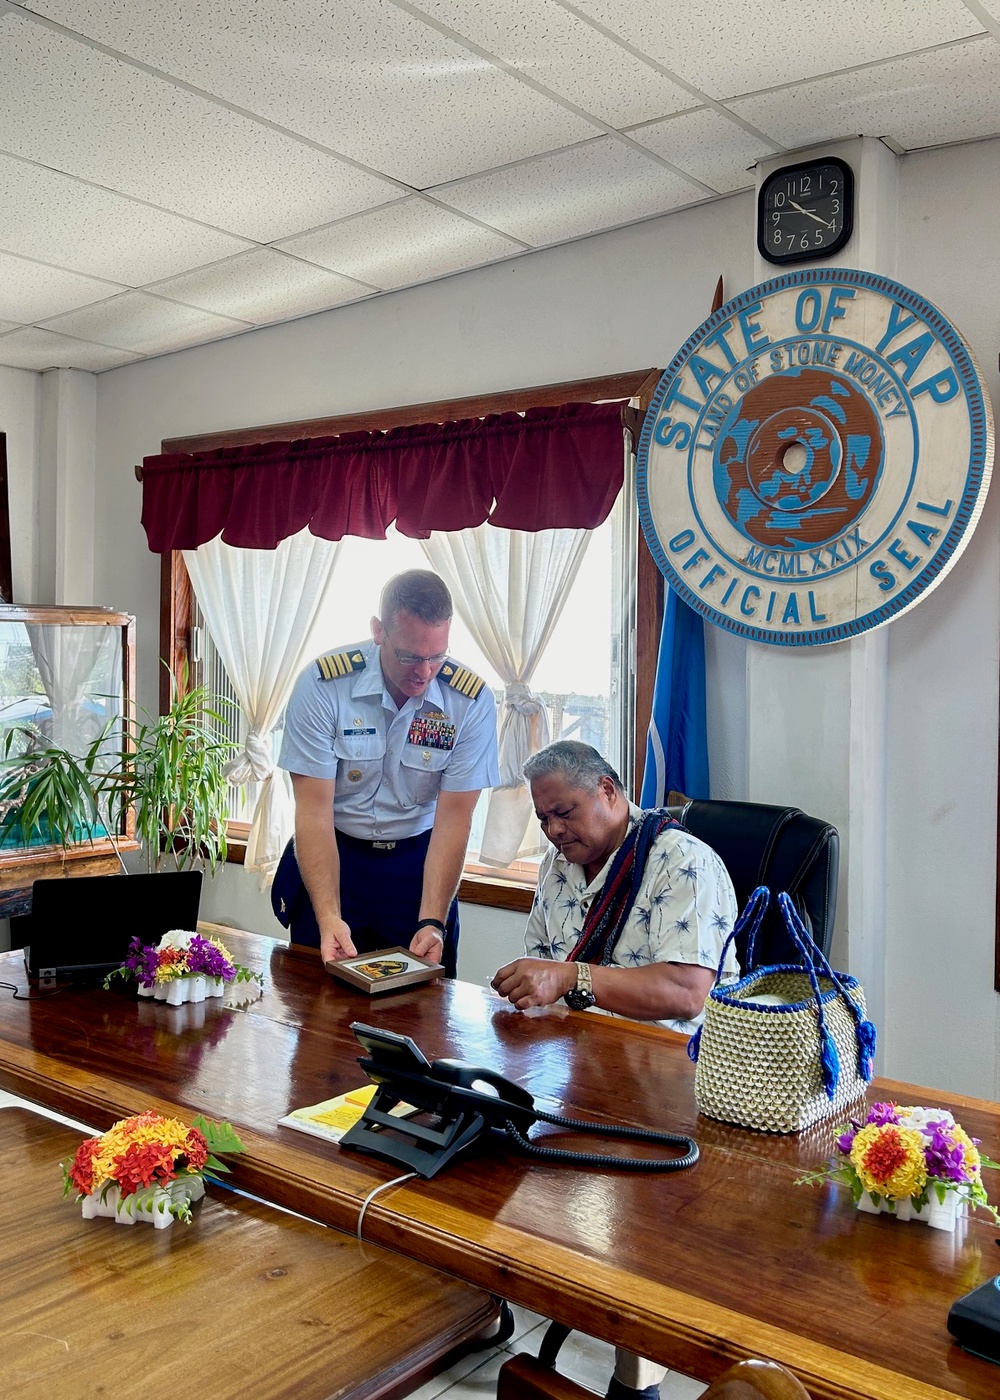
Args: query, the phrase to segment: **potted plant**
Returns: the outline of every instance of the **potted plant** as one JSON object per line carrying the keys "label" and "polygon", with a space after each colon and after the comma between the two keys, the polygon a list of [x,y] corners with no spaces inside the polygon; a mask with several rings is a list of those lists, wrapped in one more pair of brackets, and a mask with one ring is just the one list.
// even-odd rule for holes
{"label": "potted plant", "polygon": [[222,768],[234,745],[220,739],[213,725],[221,720],[204,686],[186,688],[186,671],[170,679],[170,701],[166,714],[123,725],[117,721],[108,724],[81,755],[45,741],[36,726],[16,725],[5,734],[0,765],[0,847],[46,844],[67,847],[99,838],[115,843],[127,813],[131,812],[136,836],[144,845],[149,868],[159,871],[168,857],[178,869],[202,859],[213,872],[226,855],[226,808],[229,789]]}

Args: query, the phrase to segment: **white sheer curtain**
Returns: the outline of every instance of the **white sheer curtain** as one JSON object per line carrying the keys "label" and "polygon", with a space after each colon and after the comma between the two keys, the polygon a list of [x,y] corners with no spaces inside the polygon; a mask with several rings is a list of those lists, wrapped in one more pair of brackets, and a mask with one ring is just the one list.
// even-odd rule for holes
{"label": "white sheer curtain", "polygon": [[282,851],[293,828],[293,805],[283,780],[275,775],[269,739],[296,679],[320,642],[316,635],[319,610],[335,568],[340,545],[303,532],[282,541],[275,550],[236,549],[223,543],[221,536],[183,555],[200,608],[248,723],[245,747],[226,766],[227,779],[235,787],[254,780],[261,784],[248,841],[245,868],[260,872],[262,889],[269,885]]}
{"label": "white sheer curtain", "polygon": [[520,774],[526,758],[549,742],[549,721],[544,702],[530,690],[530,681],[553,632],[590,540],[589,530],[553,529],[536,532],[508,531],[485,524],[459,532],[435,533],[421,543],[429,562],[450,587],[456,608],[482,650],[506,684],[499,736],[501,787],[492,791],[480,855],[484,863],[505,866],[518,856],[537,849],[536,841],[521,849],[533,808]]}

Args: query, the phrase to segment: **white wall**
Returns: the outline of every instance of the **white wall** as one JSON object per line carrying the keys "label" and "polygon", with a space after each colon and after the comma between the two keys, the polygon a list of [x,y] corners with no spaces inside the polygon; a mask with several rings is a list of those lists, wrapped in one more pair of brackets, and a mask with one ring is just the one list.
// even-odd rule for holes
{"label": "white wall", "polygon": [[34,373],[0,366],[0,431],[6,434],[9,508],[11,527],[12,578],[15,602],[46,601],[37,597],[38,589],[39,515],[44,486],[39,477],[39,426],[41,387],[41,376]]}
{"label": "white wall", "polygon": [[[164,437],[388,406],[664,364],[708,311],[718,274],[731,295],[753,279],[753,199],[742,196],[305,320],[106,373],[98,379],[96,602],[134,610],[139,620],[140,702],[155,704],[158,565],[139,532],[140,491],[131,468]],[[1000,1076],[998,999],[992,988],[996,852],[997,730],[1000,615],[996,492],[967,551],[934,596],[889,628],[887,859],[885,946],[888,960],[885,1069],[899,1077],[996,1098]],[[900,168],[898,277],[939,305],[976,347],[996,402],[1000,258],[993,235],[1000,210],[1000,141],[907,157]],[[713,628],[708,640],[712,756],[716,795],[741,795],[746,779],[745,646]],[[521,917],[469,907],[463,910],[466,974],[482,977],[517,949]],[[211,914],[266,932],[273,928],[267,906],[242,872],[230,868],[205,901]],[[815,794],[817,815],[831,766],[842,761],[819,741],[802,756],[798,787]]]}

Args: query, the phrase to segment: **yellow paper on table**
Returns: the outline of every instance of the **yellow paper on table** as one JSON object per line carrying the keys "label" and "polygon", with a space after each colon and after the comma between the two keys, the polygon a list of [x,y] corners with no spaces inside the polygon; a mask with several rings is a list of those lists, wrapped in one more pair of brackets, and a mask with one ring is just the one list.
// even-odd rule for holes
{"label": "yellow paper on table", "polygon": [[[370,1083],[363,1086],[314,1105],[301,1108],[279,1119],[279,1124],[320,1137],[328,1141],[339,1142],[343,1136],[362,1116],[366,1108],[377,1091],[377,1085]],[[415,1111],[412,1105],[401,1103],[391,1110],[392,1115],[403,1117]]]}

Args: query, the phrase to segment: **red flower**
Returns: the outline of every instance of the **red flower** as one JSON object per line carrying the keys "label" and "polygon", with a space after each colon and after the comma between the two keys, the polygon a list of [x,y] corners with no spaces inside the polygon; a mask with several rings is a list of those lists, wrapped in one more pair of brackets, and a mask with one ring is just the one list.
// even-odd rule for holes
{"label": "red flower", "polygon": [[94,1137],[86,1140],[79,1145],[68,1173],[69,1177],[79,1194],[89,1195],[93,1187],[93,1158],[102,1143],[99,1137]]}
{"label": "red flower", "polygon": [[136,1144],[131,1142],[124,1152],[114,1159],[114,1179],[119,1184],[122,1197],[130,1196],[141,1187],[165,1184],[175,1177],[173,1149],[157,1143]]}
{"label": "red flower", "polygon": [[898,1130],[890,1127],[868,1148],[864,1155],[864,1165],[876,1181],[885,1182],[901,1166],[907,1162],[910,1154],[901,1139]]}
{"label": "red flower", "polygon": [[199,1172],[204,1166],[208,1156],[207,1142],[203,1134],[197,1128],[191,1128],[187,1135],[187,1143],[185,1155],[187,1162],[188,1169],[193,1172]]}

